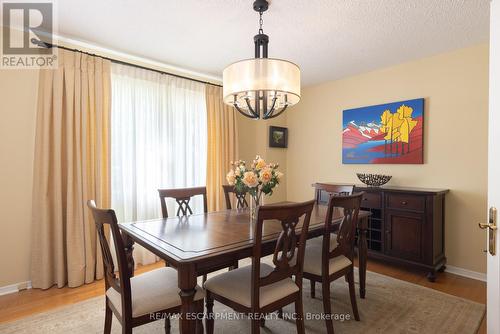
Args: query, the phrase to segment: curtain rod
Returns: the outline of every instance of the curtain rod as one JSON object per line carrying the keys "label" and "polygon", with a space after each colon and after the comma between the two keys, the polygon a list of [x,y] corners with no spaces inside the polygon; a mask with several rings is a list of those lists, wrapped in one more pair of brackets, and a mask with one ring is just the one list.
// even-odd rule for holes
{"label": "curtain rod", "polygon": [[210,82],[196,79],[184,76],[155,69],[116,59],[111,58],[104,56],[87,52],[82,50],[69,48],[64,46],[53,44],[48,43],[34,38],[32,38],[31,42],[36,45],[47,48],[58,48],[66,50],[80,53],[105,59],[118,64],[130,66],[146,70],[153,71],[158,73],[172,76],[184,79],[201,83],[215,86],[222,87],[222,85],[217,84]]}

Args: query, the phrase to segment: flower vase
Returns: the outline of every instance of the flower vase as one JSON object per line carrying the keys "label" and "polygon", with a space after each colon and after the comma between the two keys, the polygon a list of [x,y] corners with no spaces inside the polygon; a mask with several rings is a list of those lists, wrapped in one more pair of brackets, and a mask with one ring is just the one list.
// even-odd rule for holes
{"label": "flower vase", "polygon": [[253,195],[251,196],[250,197],[250,208],[249,206],[250,213],[250,217],[251,221],[255,221],[257,218],[257,210],[258,208],[261,204],[261,196]]}

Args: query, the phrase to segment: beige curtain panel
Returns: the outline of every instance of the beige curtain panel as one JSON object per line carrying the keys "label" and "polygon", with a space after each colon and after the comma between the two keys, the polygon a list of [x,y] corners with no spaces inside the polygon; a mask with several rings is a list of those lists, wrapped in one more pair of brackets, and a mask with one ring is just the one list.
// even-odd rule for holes
{"label": "beige curtain panel", "polygon": [[227,172],[230,168],[230,162],[238,159],[238,135],[236,113],[234,109],[224,104],[222,98],[222,88],[211,85],[206,85],[207,121],[208,130],[207,137],[207,175],[206,179],[208,210],[213,211],[226,209],[222,185],[226,183],[226,176]]}
{"label": "beige curtain panel", "polygon": [[35,147],[33,206],[32,264],[31,273],[33,287],[46,289],[54,285],[75,287],[103,277],[103,272],[100,250],[94,224],[85,203],[89,199],[96,199],[99,206],[110,207],[109,134],[110,104],[111,85],[110,80],[110,61],[87,55],[59,49],[58,59],[59,67],[54,70],[42,70],[40,75]]}

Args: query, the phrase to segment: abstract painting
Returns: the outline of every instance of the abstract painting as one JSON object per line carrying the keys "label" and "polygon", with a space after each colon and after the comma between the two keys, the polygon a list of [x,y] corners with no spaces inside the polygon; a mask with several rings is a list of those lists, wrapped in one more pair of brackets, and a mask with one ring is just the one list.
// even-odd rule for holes
{"label": "abstract painting", "polygon": [[423,136],[424,114],[424,98],[346,110],[343,111],[343,143],[342,152],[344,164],[423,164]]}

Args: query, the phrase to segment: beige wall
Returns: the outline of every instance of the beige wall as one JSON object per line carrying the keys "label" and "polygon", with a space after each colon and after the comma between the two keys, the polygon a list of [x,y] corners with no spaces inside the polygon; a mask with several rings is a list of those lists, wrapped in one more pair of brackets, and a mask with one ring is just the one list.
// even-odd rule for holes
{"label": "beige wall", "polygon": [[[449,265],[455,266],[478,272],[486,272],[485,256],[482,251],[485,247],[485,234],[477,228],[477,222],[486,220],[487,198],[487,140],[488,118],[488,45],[481,45],[431,57],[304,89],[301,102],[287,113],[287,124],[289,128],[289,147],[287,151],[287,199],[292,200],[304,200],[313,198],[313,192],[310,185],[315,181],[332,181],[358,183],[355,172],[372,172],[393,175],[390,184],[395,185],[447,188],[451,190],[446,199],[446,253]],[[343,165],[341,159],[342,110],[352,108],[416,98],[425,97],[425,165]]]}
{"label": "beige wall", "polygon": [[38,71],[30,70],[0,70],[0,155],[1,163],[0,184],[1,188],[0,193],[1,240],[0,245],[0,287],[21,282],[29,281],[31,225],[31,206],[33,163],[37,90],[38,84]]}

